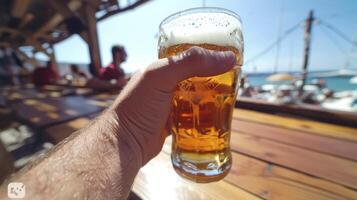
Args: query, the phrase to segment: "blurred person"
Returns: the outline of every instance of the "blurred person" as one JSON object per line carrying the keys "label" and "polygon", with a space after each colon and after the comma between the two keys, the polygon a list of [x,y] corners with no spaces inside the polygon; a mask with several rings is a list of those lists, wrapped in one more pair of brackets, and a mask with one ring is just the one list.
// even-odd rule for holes
{"label": "blurred person", "polygon": [[100,73],[100,79],[108,81],[115,80],[124,79],[125,77],[125,73],[123,69],[121,68],[121,64],[126,61],[127,57],[127,54],[124,47],[119,45],[114,45],[111,50],[112,56],[112,63],[111,63],[106,67],[101,68]]}
{"label": "blurred person", "polygon": [[67,82],[69,85],[76,84],[83,85],[87,83],[88,77],[86,73],[79,69],[79,66],[75,64],[71,64],[69,67],[69,73],[64,76],[64,78]]}
{"label": "blurred person", "polygon": [[[130,77],[126,77],[125,71],[121,68],[121,64],[126,61],[127,57],[127,54],[124,47],[119,45],[114,45],[111,50],[112,56],[112,62],[107,66],[100,69],[98,78],[96,77],[91,78],[87,83],[87,87],[88,87],[99,90],[105,90],[120,89],[124,86],[125,86]],[[92,72],[96,72],[93,68],[93,64],[88,65],[92,71]]]}
{"label": "blurred person", "polygon": [[80,69],[78,65],[74,64],[71,64],[70,67],[70,72],[72,76],[74,81],[87,81],[88,77],[88,76],[85,72]]}
{"label": "blurred person", "polygon": [[72,64],[70,66],[70,71],[72,75],[74,78],[75,79],[82,78],[86,79],[89,77],[85,74],[87,73],[85,73],[79,69],[78,65]]}
{"label": "blurred person", "polygon": [[[232,69],[236,62],[236,58],[234,52],[218,52],[197,47],[193,47],[179,55],[158,60],[145,69],[137,72],[110,107],[86,127],[73,134],[42,158],[29,165],[13,176],[8,182],[20,182],[26,185],[26,199],[127,199],[129,193],[135,177],[139,170],[143,166],[160,152],[168,132],[165,128],[170,111],[170,107],[172,99],[172,93],[178,82],[187,78],[197,76],[206,77],[221,74]],[[7,195],[7,181],[0,187],[0,199],[5,199]]]}
{"label": "blurred person", "polygon": [[35,85],[35,86],[39,87],[43,86],[47,84],[53,84],[57,82],[55,81],[58,81],[60,77],[56,69],[55,65],[52,61],[48,61],[46,66],[44,67],[39,67],[34,70],[33,75],[33,82]]}
{"label": "blurred person", "polygon": [[3,85],[11,85],[13,82],[12,76],[12,72],[9,61],[7,56],[7,52],[5,48],[4,47],[0,47],[0,84]]}
{"label": "blurred person", "polygon": [[24,67],[22,62],[16,54],[11,48],[1,47],[0,50],[0,76],[2,80],[6,84],[10,84],[14,85],[19,84],[19,73]]}

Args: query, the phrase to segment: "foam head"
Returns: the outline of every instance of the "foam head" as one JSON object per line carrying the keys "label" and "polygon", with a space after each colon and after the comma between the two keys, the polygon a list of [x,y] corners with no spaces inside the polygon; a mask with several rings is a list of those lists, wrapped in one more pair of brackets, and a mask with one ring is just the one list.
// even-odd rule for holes
{"label": "foam head", "polygon": [[221,46],[228,46],[237,48],[239,50],[243,50],[243,39],[241,29],[241,22],[239,16],[232,12],[227,10],[214,8],[208,8],[206,9],[192,9],[175,14],[170,16],[163,21],[160,26],[160,33],[161,37],[159,42],[161,47],[168,47],[180,44],[211,44]]}

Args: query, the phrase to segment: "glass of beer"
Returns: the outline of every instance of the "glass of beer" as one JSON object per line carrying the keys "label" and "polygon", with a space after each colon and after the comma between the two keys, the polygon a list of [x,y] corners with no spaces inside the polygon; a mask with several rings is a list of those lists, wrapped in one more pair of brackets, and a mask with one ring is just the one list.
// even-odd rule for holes
{"label": "glass of beer", "polygon": [[[232,114],[236,99],[237,91],[243,58],[243,51],[244,47],[240,17],[235,13],[226,9],[216,8],[194,8],[179,12],[174,14],[164,19],[160,25],[160,35],[158,44],[159,58],[163,58],[173,56],[179,54],[193,46],[198,46],[206,49],[218,51],[231,51],[235,53],[237,60],[236,65],[232,70],[220,75],[209,77],[194,77],[184,80],[177,85],[174,91],[170,116],[169,120],[171,125],[170,130],[172,134],[172,151],[171,156],[173,167],[178,174],[193,181],[203,183],[221,180],[230,171],[232,160],[230,149],[230,138]],[[222,67],[218,65],[215,67]]]}

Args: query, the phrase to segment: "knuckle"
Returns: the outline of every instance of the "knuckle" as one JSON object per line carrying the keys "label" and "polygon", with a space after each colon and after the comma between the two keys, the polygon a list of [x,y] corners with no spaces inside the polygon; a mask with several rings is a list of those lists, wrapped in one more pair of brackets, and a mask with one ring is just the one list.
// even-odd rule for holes
{"label": "knuckle", "polygon": [[203,54],[203,49],[199,47],[195,46],[192,47],[186,51],[186,54],[187,58],[192,60],[196,61],[201,59]]}

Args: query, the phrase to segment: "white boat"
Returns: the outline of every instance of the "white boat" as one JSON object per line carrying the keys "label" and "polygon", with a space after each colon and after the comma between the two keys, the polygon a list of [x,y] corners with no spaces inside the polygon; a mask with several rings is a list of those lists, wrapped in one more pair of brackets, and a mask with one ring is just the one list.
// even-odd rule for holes
{"label": "white boat", "polygon": [[323,107],[329,109],[345,111],[350,112],[357,112],[357,91],[344,91],[335,94],[333,99],[329,99],[325,101],[320,105]]}
{"label": "white boat", "polygon": [[324,72],[316,73],[312,73],[313,77],[323,78],[327,77],[331,77],[346,76],[357,76],[357,72],[356,70],[344,69],[340,69],[340,70]]}

